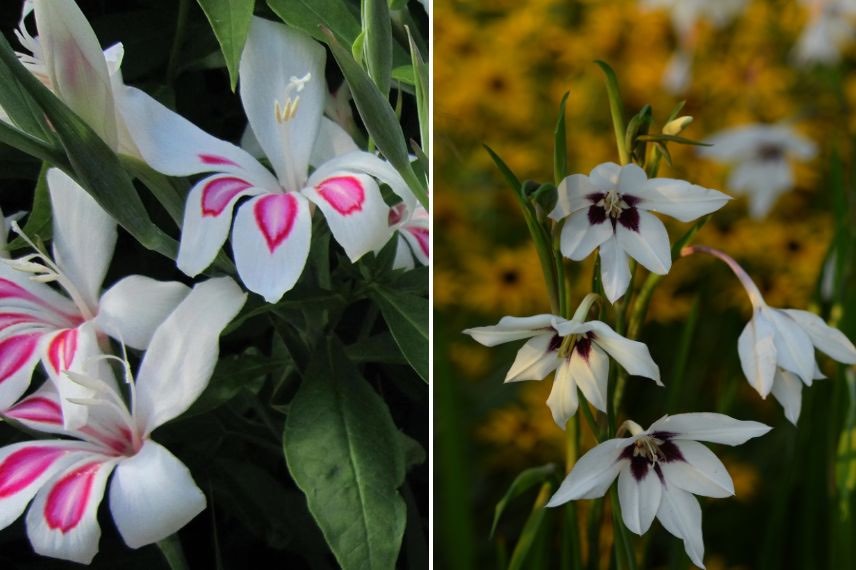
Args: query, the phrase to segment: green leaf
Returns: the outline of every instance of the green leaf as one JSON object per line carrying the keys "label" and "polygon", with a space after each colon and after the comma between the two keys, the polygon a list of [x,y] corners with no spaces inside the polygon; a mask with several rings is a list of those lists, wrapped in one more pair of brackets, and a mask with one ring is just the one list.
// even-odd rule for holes
{"label": "green leaf", "polygon": [[[34,240],[43,242],[49,240],[52,235],[52,210],[48,185],[46,179],[46,175],[49,165],[43,164],[39,175],[34,194],[33,205],[23,229],[25,235]],[[7,245],[10,252],[28,246],[21,237],[17,237]],[[12,212],[4,212],[8,215]]]}
{"label": "green leaf", "polygon": [[14,125],[24,133],[49,147],[56,143],[53,133],[47,124],[44,115],[39,107],[28,94],[11,69],[5,66],[0,66],[0,106]]}
{"label": "green leaf", "polygon": [[366,34],[363,29],[354,41],[351,47],[351,52],[353,57],[360,65],[364,65],[365,43]]}
{"label": "green leaf", "polygon": [[414,87],[417,104],[417,111],[420,128],[420,141],[425,155],[431,154],[428,145],[430,140],[429,133],[430,123],[429,108],[430,86],[428,67],[423,58],[408,26],[407,30],[414,80]]}
{"label": "green leaf", "polygon": [[380,92],[369,76],[355,60],[349,51],[343,47],[331,31],[327,29],[325,40],[347,81],[356,105],[368,132],[383,155],[401,175],[424,207],[428,208],[427,188],[424,181],[416,175],[410,162],[406,144],[401,126],[386,96]]}
{"label": "green leaf", "polygon": [[627,165],[630,161],[629,149],[625,146],[625,135],[626,131],[623,110],[623,102],[621,97],[617,78],[613,69],[605,62],[598,60],[595,62],[601,69],[605,75],[608,99],[611,113],[619,158],[622,165]]}
{"label": "green leaf", "polygon": [[367,362],[398,364],[407,364],[407,360],[400,351],[394,339],[389,332],[384,332],[359,341],[346,347],[346,352],[348,356],[353,362],[360,363],[369,363]]}
{"label": "green leaf", "polygon": [[544,520],[546,511],[545,506],[552,492],[552,484],[549,482],[544,482],[541,487],[530,514],[519,537],[514,549],[508,568],[510,570],[517,570],[525,567],[524,564],[536,538]]}
{"label": "green leaf", "polygon": [[654,135],[647,135],[639,136],[636,140],[647,142],[672,142],[680,144],[699,146],[712,146],[711,144],[693,140],[683,137],[675,135],[656,134]]}
{"label": "green leaf", "polygon": [[423,380],[428,381],[428,365],[429,347],[428,328],[429,306],[428,300],[422,297],[377,286],[370,296],[378,305],[388,326],[400,349],[410,364]]}
{"label": "green leaf", "polygon": [[425,462],[427,457],[426,451],[419,442],[402,432],[399,432],[399,437],[403,452],[406,470],[408,470],[412,467],[419,465]]}
{"label": "green leaf", "polygon": [[365,37],[364,42],[365,62],[368,73],[378,88],[381,94],[388,95],[390,87],[393,47],[392,29],[389,8],[386,0],[362,0],[362,30]]}
{"label": "green leaf", "polygon": [[197,0],[209,21],[223,53],[230,78],[230,86],[234,93],[238,78],[238,70],[240,59],[249,29],[255,3],[255,0]]}
{"label": "green leaf", "polygon": [[566,126],[565,122],[566,110],[566,102],[570,93],[566,91],[561,99],[559,115],[557,121],[554,131],[554,183],[558,186],[567,175],[568,169]]}
{"label": "green leaf", "polygon": [[342,569],[393,569],[400,549],[406,518],[405,504],[398,490],[405,478],[405,462],[399,433],[384,402],[372,389],[349,360],[336,340],[329,339],[326,346],[313,355],[301,385],[292,401],[283,436],[285,456],[293,479],[307,497],[308,506]]}
{"label": "green leaf", "polygon": [[132,183],[122,168],[118,158],[93,130],[46,88],[21,65],[5,38],[0,38],[0,68],[12,73],[28,94],[45,113],[64,149],[72,169],[69,173],[123,227],[145,247],[174,259],[177,251],[177,243],[152,223],[145,208]]}
{"label": "green leaf", "polygon": [[394,68],[391,73],[391,76],[393,80],[410,85],[415,85],[415,77],[412,65],[405,65]]}
{"label": "green leaf", "polygon": [[257,394],[261,388],[267,375],[281,371],[289,366],[293,366],[293,362],[289,359],[283,358],[273,358],[263,355],[256,348],[252,348],[243,354],[226,356],[219,360],[208,386],[188,411],[187,416],[197,415],[215,409],[231,400],[241,392],[246,391],[253,394]]}
{"label": "green leaf", "polygon": [[353,45],[361,31],[360,22],[348,8],[346,3],[341,0],[268,0],[268,6],[285,22],[291,26],[302,30],[318,40],[326,42],[327,38],[322,31],[322,26],[330,30],[335,36],[339,43],[346,45]]}
{"label": "green leaf", "polygon": [[496,527],[501,516],[510,501],[519,496],[531,488],[544,482],[556,475],[557,469],[555,464],[547,464],[547,465],[526,469],[517,476],[508,489],[505,494],[496,505],[493,521],[490,532],[490,536],[493,537]]}
{"label": "green leaf", "polygon": [[512,171],[500,157],[487,145],[483,145],[486,150],[507,181],[510,187],[514,190],[515,194],[519,199],[523,200],[522,189],[522,184],[520,181]]}

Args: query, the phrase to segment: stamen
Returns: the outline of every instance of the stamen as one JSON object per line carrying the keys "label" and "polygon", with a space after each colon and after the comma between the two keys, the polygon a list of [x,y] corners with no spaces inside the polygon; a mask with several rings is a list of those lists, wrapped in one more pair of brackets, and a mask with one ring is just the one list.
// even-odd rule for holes
{"label": "stamen", "polygon": [[289,121],[295,117],[297,112],[300,99],[299,94],[292,98],[291,93],[300,93],[303,89],[305,85],[311,78],[311,73],[308,73],[300,79],[292,75],[289,79],[289,83],[285,90],[284,104],[277,100],[274,103],[274,113],[277,122],[281,124]]}

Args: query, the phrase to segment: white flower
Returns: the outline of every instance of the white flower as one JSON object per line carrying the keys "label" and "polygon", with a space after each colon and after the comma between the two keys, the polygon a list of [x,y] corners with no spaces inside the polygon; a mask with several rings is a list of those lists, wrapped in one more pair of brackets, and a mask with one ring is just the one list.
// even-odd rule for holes
{"label": "white flower", "polygon": [[734,446],[766,433],[772,428],[757,422],[736,420],[725,415],[712,413],[688,413],[662,417],[643,432],[639,424],[629,421],[624,423],[632,437],[610,439],[596,446],[580,458],[546,506],[554,507],[572,500],[597,498],[604,495],[618,476],[618,493],[624,524],[633,532],[640,535],[646,532],[656,517],[671,534],[683,540],[686,552],[694,564],[703,568],[704,547],[701,524],[701,509],[693,494],[718,498],[734,495],[733,483],[724,465],[709,449],[697,442],[703,441]]}
{"label": "white flower", "polygon": [[389,225],[396,228],[398,235],[396,255],[392,268],[414,269],[416,262],[422,265],[428,265],[430,256],[430,237],[429,233],[430,215],[421,205],[417,205],[412,212],[408,214],[405,204],[401,203],[389,209]]}
{"label": "white flower", "polygon": [[814,63],[827,64],[836,64],[839,60],[843,49],[856,38],[856,0],[803,0],[803,4],[808,4],[811,13],[809,21],[803,30],[797,44],[794,49],[794,56],[798,64],[809,65]]}
{"label": "white flower", "polygon": [[621,336],[606,324],[600,321],[582,322],[591,304],[591,297],[586,298],[571,321],[547,313],[524,318],[503,317],[497,325],[467,329],[463,332],[487,347],[522,339],[529,339],[518,352],[515,360],[508,372],[504,381],[541,380],[555,370],[554,382],[547,403],[558,426],[564,429],[568,419],[576,413],[578,406],[577,387],[599,411],[606,412],[609,365],[608,353],[629,373],[653,379],[661,387],[659,369],[644,344]]}
{"label": "white flower", "polygon": [[675,31],[679,37],[684,38],[691,34],[698,22],[704,20],[717,27],[721,27],[728,24],[745,8],[746,0],[641,0],[641,4],[645,7],[654,8],[664,8],[670,11]]}
{"label": "white flower", "polygon": [[602,280],[605,293],[610,302],[614,302],[626,292],[631,278],[627,256],[631,256],[653,273],[667,274],[672,264],[669,238],[663,223],[649,212],[663,213],[684,222],[690,221],[719,209],[730,199],[726,194],[679,180],[660,178],[649,179],[639,166],[631,164],[622,167],[614,163],[604,163],[594,168],[588,177],[580,174],[571,175],[562,181],[558,189],[558,203],[549,216],[556,221],[567,217],[561,235],[561,251],[564,256],[576,261],[584,259],[599,247]]}
{"label": "white flower", "polygon": [[149,436],[154,429],[181,414],[194,402],[207,385],[217,361],[219,334],[243,306],[246,296],[231,278],[218,278],[197,285],[157,329],[139,367],[136,382],[131,378],[128,362],[124,361],[131,404],[126,404],[109,367],[91,366],[99,360],[97,348],[89,353],[88,365],[79,372],[66,372],[69,380],[85,385],[93,395],[72,402],[89,410],[87,423],[78,429],[66,429],[58,394],[49,383],[5,413],[31,429],[72,439],[45,439],[17,443],[0,449],[0,528],[5,528],[21,515],[32,500],[26,519],[27,533],[34,550],[39,554],[88,564],[98,551],[100,531],[96,515],[111,473],[109,494],[110,510],[117,528],[127,545],[134,549],[163,539],[177,531],[205,508],[206,498],[194,482],[186,466]]}
{"label": "white flower", "polygon": [[817,148],[813,142],[799,135],[790,127],[782,124],[774,125],[752,124],[725,130],[704,141],[714,146],[699,148],[700,156],[735,165],[728,179],[728,187],[735,192],[748,195],[750,216],[761,219],[768,214],[779,195],[791,189],[794,183],[790,161],[794,160],[807,161],[816,156]]}

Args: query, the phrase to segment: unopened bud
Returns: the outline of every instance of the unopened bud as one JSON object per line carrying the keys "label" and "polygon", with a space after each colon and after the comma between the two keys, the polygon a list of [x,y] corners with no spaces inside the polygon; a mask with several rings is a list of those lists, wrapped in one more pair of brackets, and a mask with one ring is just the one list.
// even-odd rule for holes
{"label": "unopened bud", "polygon": [[681,116],[671,121],[664,126],[662,130],[662,134],[674,136],[679,134],[689,126],[693,121],[693,117],[689,116]]}

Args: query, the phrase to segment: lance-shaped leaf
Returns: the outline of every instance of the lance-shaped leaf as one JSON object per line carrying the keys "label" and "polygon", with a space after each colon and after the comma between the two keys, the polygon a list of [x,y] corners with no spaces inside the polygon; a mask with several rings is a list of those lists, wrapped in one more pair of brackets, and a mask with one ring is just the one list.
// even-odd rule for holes
{"label": "lance-shaped leaf", "polygon": [[423,58],[413,37],[409,28],[407,28],[411,57],[418,117],[420,128],[420,143],[425,155],[430,154],[429,139],[430,118],[429,113],[429,97],[430,93],[429,86],[429,72],[428,67]]}
{"label": "lance-shaped leaf", "polygon": [[21,65],[5,38],[0,38],[0,68],[5,73],[13,75],[27,93],[46,115],[65,151],[76,179],[110,215],[144,246],[174,259],[178,244],[152,223],[142,202],[115,154],[91,128],[46,88]]}
{"label": "lance-shaped leaf", "polygon": [[[52,235],[52,208],[46,176],[49,166],[43,163],[35,189],[32,209],[27,217],[27,221],[23,228],[24,234],[31,238],[35,238],[43,242],[49,240]],[[28,247],[24,239],[19,236],[9,243],[9,250],[13,251],[21,248]]]}
{"label": "lance-shaped leaf", "polygon": [[360,22],[348,8],[346,3],[341,0],[268,0],[268,6],[286,23],[309,34],[319,41],[326,42],[327,38],[322,31],[322,26],[332,32],[340,43],[346,45],[352,45],[361,31]]}
{"label": "lance-shaped leaf", "polygon": [[214,33],[221,47],[229,74],[231,88],[234,92],[237,83],[239,62],[249,29],[255,3],[254,0],[197,0],[210,23]]}
{"label": "lance-shaped leaf", "polygon": [[405,463],[398,432],[387,407],[344,354],[342,347],[335,340],[331,340],[313,355],[301,385],[292,401],[284,432],[284,450],[289,469],[297,485],[306,495],[309,509],[322,531],[340,566],[345,569],[394,569],[402,539],[406,518],[405,503],[398,491],[405,478]]}
{"label": "lance-shaped leaf", "polygon": [[524,493],[531,488],[555,477],[557,473],[557,469],[555,464],[549,464],[541,466],[530,468],[523,471],[517,476],[508,489],[505,494],[496,505],[490,535],[493,536],[500,518],[505,509],[510,501]]}
{"label": "lance-shaped leaf", "polygon": [[565,92],[561,100],[559,108],[559,113],[554,131],[554,180],[556,185],[560,184],[562,180],[566,177],[568,172],[566,122],[565,123],[566,110],[566,103],[570,92]]}
{"label": "lance-shaped leaf", "polygon": [[386,322],[399,347],[407,360],[424,381],[428,381],[429,340],[428,335],[428,327],[429,305],[427,299],[415,295],[403,293],[392,289],[377,287],[371,297],[380,308]]}
{"label": "lance-shaped leaf", "polygon": [[386,0],[362,0],[362,29],[364,36],[365,63],[368,73],[381,93],[385,95],[389,93],[392,64],[392,52],[393,42],[389,8]]}

